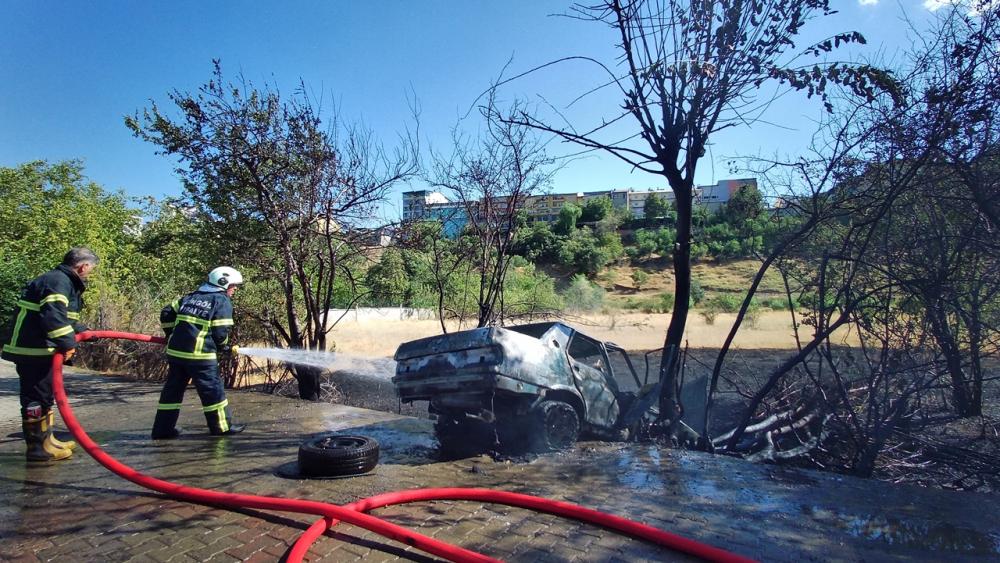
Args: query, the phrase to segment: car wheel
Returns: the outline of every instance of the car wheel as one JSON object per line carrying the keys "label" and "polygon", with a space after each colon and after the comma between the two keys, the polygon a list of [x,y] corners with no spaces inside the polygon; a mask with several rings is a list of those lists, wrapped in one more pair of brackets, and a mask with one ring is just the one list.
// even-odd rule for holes
{"label": "car wheel", "polygon": [[572,447],[579,437],[580,427],[579,417],[573,406],[561,401],[544,401],[532,410],[532,414],[535,430],[532,434],[534,450],[540,452],[566,449]]}
{"label": "car wheel", "polygon": [[371,438],[353,435],[328,435],[312,439],[302,444],[299,449],[298,460],[300,473],[307,476],[322,477],[357,475],[371,471],[378,463],[380,451],[378,442]]}

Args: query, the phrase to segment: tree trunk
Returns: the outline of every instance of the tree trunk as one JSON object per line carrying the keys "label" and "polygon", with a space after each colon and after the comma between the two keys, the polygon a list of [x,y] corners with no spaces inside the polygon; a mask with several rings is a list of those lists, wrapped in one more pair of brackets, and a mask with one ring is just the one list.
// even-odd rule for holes
{"label": "tree trunk", "polygon": [[661,359],[659,378],[661,384],[659,421],[665,424],[667,431],[672,434],[684,411],[679,400],[678,378],[680,365],[680,354],[689,310],[691,281],[691,226],[693,202],[691,188],[686,186],[675,190],[678,219],[677,224],[677,236],[673,257],[673,267],[675,279],[674,306],[667,332]]}
{"label": "tree trunk", "polygon": [[442,334],[448,334],[448,332],[445,321],[444,293],[445,289],[441,283],[438,283],[438,301],[437,305],[438,313],[438,317],[442,332]]}
{"label": "tree trunk", "polygon": [[961,353],[940,304],[936,303],[928,307],[933,335],[945,359],[945,364],[951,380],[951,388],[956,414],[964,418],[978,416],[982,413],[981,402],[974,401],[970,391],[968,379],[963,371]]}
{"label": "tree trunk", "polygon": [[319,401],[321,397],[320,377],[322,370],[318,368],[306,366],[294,366],[294,372],[298,385],[299,396],[301,400],[315,401]]}

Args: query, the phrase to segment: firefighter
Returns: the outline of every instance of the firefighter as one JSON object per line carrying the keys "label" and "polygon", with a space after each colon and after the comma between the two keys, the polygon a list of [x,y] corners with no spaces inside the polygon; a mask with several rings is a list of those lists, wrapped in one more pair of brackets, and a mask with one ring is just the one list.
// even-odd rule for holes
{"label": "firefighter", "polygon": [[53,434],[54,419],[52,377],[52,357],[57,350],[63,353],[66,362],[71,361],[76,349],[75,334],[87,330],[80,322],[80,312],[84,303],[82,295],[85,290],[85,283],[99,262],[97,255],[87,247],[76,247],[67,252],[61,264],[54,269],[30,281],[24,289],[16,304],[9,341],[3,345],[2,358],[15,363],[19,378],[22,427],[27,448],[26,456],[29,461],[55,461],[70,458],[77,443],[71,441],[61,442]]}
{"label": "firefighter", "polygon": [[219,436],[240,433],[246,425],[234,424],[225,394],[223,383],[219,375],[218,354],[236,353],[237,348],[229,343],[229,333],[233,323],[233,308],[231,297],[244,279],[236,269],[224,266],[213,269],[205,282],[195,291],[176,300],[162,310],[160,315],[161,325],[167,337],[168,376],[161,393],[151,434],[153,439],[174,439],[182,433],[176,426],[183,397],[187,384],[193,380],[200,399],[210,433]]}

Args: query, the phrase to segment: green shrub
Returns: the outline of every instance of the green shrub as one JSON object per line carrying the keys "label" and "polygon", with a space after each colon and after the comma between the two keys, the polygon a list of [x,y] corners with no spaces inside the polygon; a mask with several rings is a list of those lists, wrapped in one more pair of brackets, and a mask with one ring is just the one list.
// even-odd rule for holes
{"label": "green shrub", "polygon": [[671,312],[673,308],[674,294],[667,292],[655,296],[627,298],[620,307],[627,310],[632,310],[650,314],[667,313]]}
{"label": "green shrub", "polygon": [[730,294],[716,294],[707,300],[707,304],[709,308],[714,308],[717,312],[734,313],[740,309],[743,299],[736,295]]}
{"label": "green shrub", "polygon": [[660,304],[661,312],[666,313],[672,312],[674,304],[675,298],[674,294],[669,292],[665,292],[660,295]]}
{"label": "green shrub", "polygon": [[505,300],[508,313],[514,315],[529,316],[535,314],[542,314],[563,309],[563,302],[555,290],[553,278],[542,272],[538,272],[533,264],[528,263],[523,261],[512,260],[512,266],[509,270],[504,284]]}
{"label": "green shrub", "polygon": [[749,305],[743,319],[743,325],[751,329],[757,328],[760,319],[761,307],[756,299],[751,299],[750,305]]}
{"label": "green shrub", "polygon": [[595,312],[600,310],[603,305],[605,292],[604,289],[591,282],[583,274],[575,274],[570,283],[563,293],[562,297],[566,305],[567,310],[579,312]]}
{"label": "green shrub", "polygon": [[[742,306],[743,299],[736,295],[730,294],[718,294],[706,300],[706,305],[700,312],[707,324],[713,325],[719,313],[737,313]],[[743,324],[748,328],[756,328],[760,319],[761,309],[761,305],[756,299],[752,299],[743,319]]]}
{"label": "green shrub", "polygon": [[642,270],[636,269],[631,273],[631,278],[633,285],[636,289],[641,289],[641,286],[645,285],[649,278],[649,274]]}
{"label": "green shrub", "polygon": [[690,301],[692,306],[698,305],[704,300],[705,296],[705,291],[697,279],[691,279],[690,297]]}
{"label": "green shrub", "polygon": [[762,300],[762,306],[772,310],[778,311],[787,310],[788,308],[788,300],[784,297],[779,298],[770,298]]}

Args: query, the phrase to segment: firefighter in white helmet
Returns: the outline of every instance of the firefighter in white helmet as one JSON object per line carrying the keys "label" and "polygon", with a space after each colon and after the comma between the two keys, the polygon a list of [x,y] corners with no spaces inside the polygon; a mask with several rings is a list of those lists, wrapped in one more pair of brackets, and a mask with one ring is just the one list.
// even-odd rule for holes
{"label": "firefighter in white helmet", "polygon": [[218,367],[218,354],[235,353],[236,347],[229,344],[229,333],[233,323],[233,308],[231,297],[243,282],[243,276],[233,268],[222,265],[209,272],[207,281],[195,291],[176,300],[162,310],[160,315],[161,325],[168,338],[166,352],[169,368],[167,380],[162,390],[152,431],[152,439],[172,439],[180,435],[181,431],[176,425],[185,389],[192,380],[200,398],[210,433],[214,435],[225,435],[243,432],[245,425],[233,423]]}

